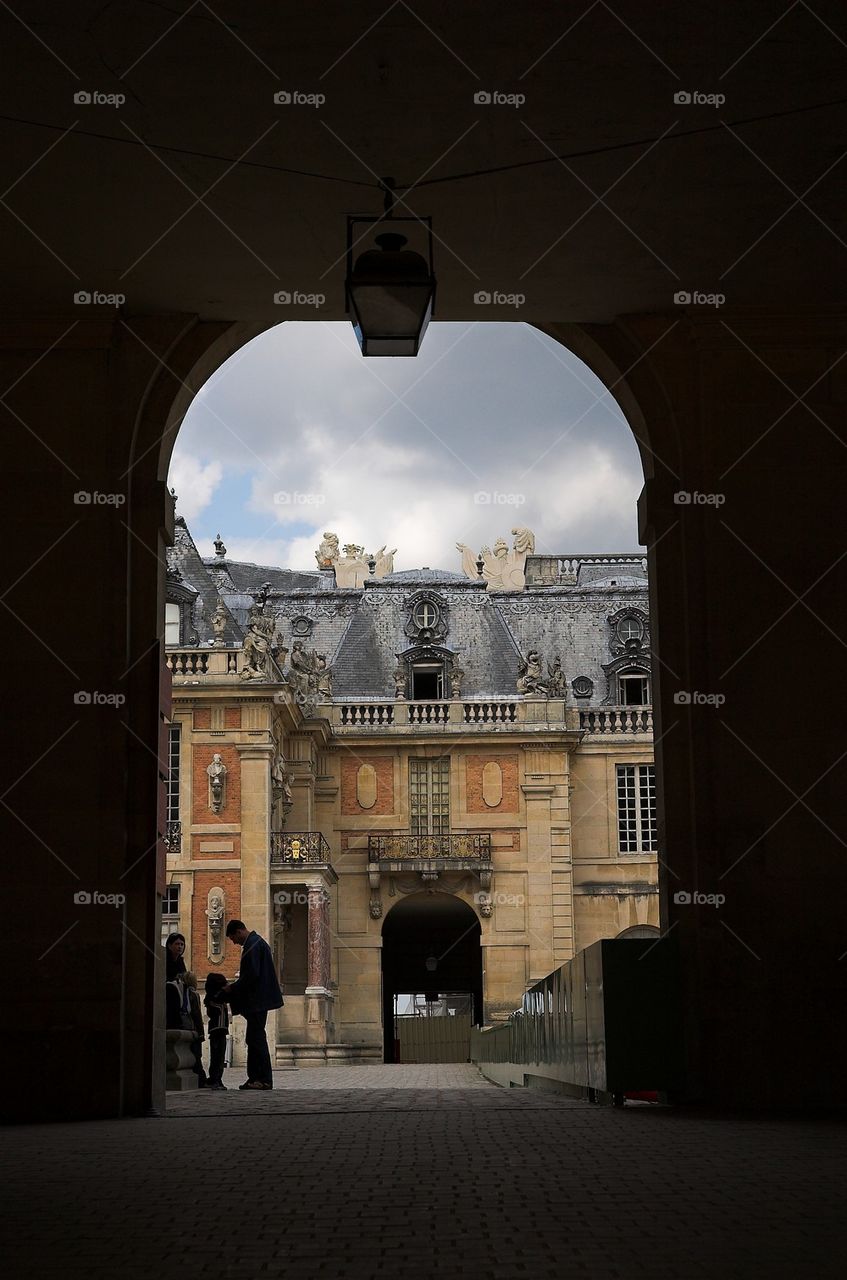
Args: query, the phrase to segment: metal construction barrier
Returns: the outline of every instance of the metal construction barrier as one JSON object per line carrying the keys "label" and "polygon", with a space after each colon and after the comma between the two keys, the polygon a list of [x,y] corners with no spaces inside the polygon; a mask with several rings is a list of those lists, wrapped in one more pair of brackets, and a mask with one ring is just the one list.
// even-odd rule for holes
{"label": "metal construction barrier", "polygon": [[681,1008],[675,939],[670,936],[659,939],[616,939],[597,942],[527,990],[521,1007],[502,1025],[471,1030],[471,1058],[488,1078],[506,1086],[554,1082],[584,1096],[653,1092],[674,1093],[682,1085]]}

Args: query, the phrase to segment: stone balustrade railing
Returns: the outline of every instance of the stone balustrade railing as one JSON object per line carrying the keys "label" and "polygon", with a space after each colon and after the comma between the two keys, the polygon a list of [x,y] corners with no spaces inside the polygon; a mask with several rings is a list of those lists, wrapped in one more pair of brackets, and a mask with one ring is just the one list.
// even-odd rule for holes
{"label": "stone balustrade railing", "polygon": [[653,713],[652,706],[630,706],[616,705],[602,707],[595,709],[579,709],[579,728],[590,735],[603,734],[640,734],[653,735]]}
{"label": "stone balustrade railing", "polygon": [[577,582],[580,566],[607,569],[610,575],[617,572],[624,576],[631,576],[633,569],[637,570],[636,577],[647,577],[647,560],[645,556],[629,553],[609,553],[566,556],[546,555],[533,555],[528,557],[526,567],[526,586],[562,586],[573,585]]}
{"label": "stone balustrade railing", "polygon": [[529,698],[517,696],[513,699],[482,698],[443,700],[401,700],[375,699],[367,701],[336,701],[327,709],[335,732],[340,736],[365,732],[399,734],[420,731],[481,731],[504,730],[520,731],[533,728],[549,730],[576,729],[575,716],[566,711],[564,699]]}
{"label": "stone balustrade railing", "polygon": [[213,648],[198,648],[194,649],[169,649],[166,653],[166,662],[175,681],[183,679],[189,682],[211,683],[217,680],[227,680],[240,674],[243,655],[241,649]]}

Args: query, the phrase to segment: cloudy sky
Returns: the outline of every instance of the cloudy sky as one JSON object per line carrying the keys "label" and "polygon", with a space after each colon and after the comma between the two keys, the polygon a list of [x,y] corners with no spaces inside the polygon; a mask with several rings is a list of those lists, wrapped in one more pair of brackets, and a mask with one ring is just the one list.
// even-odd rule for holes
{"label": "cloudy sky", "polygon": [[430,324],[417,359],[362,359],[349,323],[288,323],[264,332],[225,363],[195,397],[178,436],[169,479],[202,554],[213,555],[212,538],[220,530],[231,558],[294,568],[315,568],[314,552],[325,529],[367,549],[396,548],[395,569],[426,566],[460,570],[459,541],[478,551],[518,525],[533,529],[539,554],[637,550],[636,502],[643,480],[634,439],[613,399],[585,365],[558,344],[525,324]]}

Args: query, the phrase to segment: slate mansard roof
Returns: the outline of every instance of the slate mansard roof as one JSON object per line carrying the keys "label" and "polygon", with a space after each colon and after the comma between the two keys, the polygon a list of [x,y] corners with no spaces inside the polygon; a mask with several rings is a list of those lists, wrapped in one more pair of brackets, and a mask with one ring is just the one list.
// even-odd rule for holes
{"label": "slate mansard roof", "polygon": [[447,628],[439,647],[455,654],[463,673],[462,697],[513,697],[521,656],[536,648],[546,666],[559,656],[569,688],[576,676],[589,677],[595,689],[583,705],[600,704],[608,694],[604,667],[615,659],[613,630],[608,620],[625,608],[635,609],[646,624],[648,616],[646,572],[636,556],[616,565],[567,558],[579,565],[570,585],[532,586],[513,592],[487,592],[484,584],[455,571],[426,568],[396,572],[358,588],[335,588],[331,574],[283,569],[214,557],[200,558],[184,520],[177,520],[177,545],[168,552],[168,566],[178,568],[184,584],[196,590],[200,617],[194,620],[200,645],[212,642],[211,617],[220,596],[232,621],[225,634],[226,644],[240,644],[254,597],[263,583],[271,583],[269,603],[286,647],[301,639],[305,648],[325,654],[333,670],[333,697],[343,699],[393,698],[397,655],[411,650],[416,642],[407,629],[415,594],[425,590],[442,608]]}

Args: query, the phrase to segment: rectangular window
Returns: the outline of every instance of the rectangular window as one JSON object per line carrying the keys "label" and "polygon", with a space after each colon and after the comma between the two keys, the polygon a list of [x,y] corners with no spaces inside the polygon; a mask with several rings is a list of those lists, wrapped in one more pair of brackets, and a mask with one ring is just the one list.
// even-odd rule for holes
{"label": "rectangular window", "polygon": [[170,725],[168,729],[168,767],[167,790],[167,808],[166,819],[168,823],[178,822],[180,818],[180,756],[181,726],[178,722]]}
{"label": "rectangular window", "polygon": [[412,700],[436,701],[444,698],[443,664],[417,663],[412,666]]}
{"label": "rectangular window", "polygon": [[435,759],[412,758],[409,762],[410,776],[410,817],[411,835],[447,834],[450,828],[449,815],[449,756]]}
{"label": "rectangular window", "polygon": [[173,883],[166,886],[162,902],[161,940],[163,947],[166,943],[167,938],[171,933],[179,931],[180,902],[180,892],[181,886],[177,883]]}
{"label": "rectangular window", "polygon": [[624,854],[653,853],[657,849],[656,833],[655,765],[620,765],[616,766],[619,853]]}
{"label": "rectangular window", "polygon": [[648,677],[634,674],[626,674],[619,677],[620,695],[621,705],[649,705]]}
{"label": "rectangular window", "polygon": [[166,646],[177,646],[181,643],[180,628],[180,605],[170,602],[165,604],[165,642]]}

